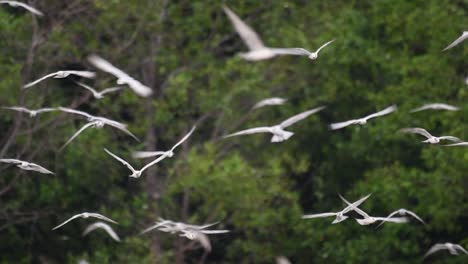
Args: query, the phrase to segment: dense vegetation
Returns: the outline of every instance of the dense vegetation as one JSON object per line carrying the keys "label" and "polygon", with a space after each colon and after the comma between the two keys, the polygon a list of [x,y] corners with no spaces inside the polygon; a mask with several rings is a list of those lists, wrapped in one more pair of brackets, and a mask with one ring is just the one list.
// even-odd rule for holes
{"label": "dense vegetation", "polygon": [[[59,148],[85,121],[62,113],[47,113],[34,118],[6,110],[0,111],[0,157],[34,161],[54,171],[54,176],[25,172],[13,166],[0,165],[0,263],[77,263],[81,258],[93,263],[256,263],[273,263],[275,256],[285,255],[294,263],[417,263],[432,244],[447,241],[468,246],[467,148],[448,148],[420,143],[421,137],[396,133],[402,127],[423,127],[437,135],[453,135],[468,140],[468,90],[464,82],[468,66],[468,45],[462,45],[441,54],[442,49],[467,29],[468,4],[465,0],[321,1],[231,1],[227,4],[259,33],[266,44],[272,47],[300,47],[314,49],[329,40],[337,38],[315,61],[302,57],[286,56],[260,62],[247,62],[235,55],[246,48],[223,12],[221,1],[113,0],[77,1],[44,0],[29,2],[46,14],[41,18],[33,17],[22,9],[0,6],[0,106],[24,105],[30,108],[67,106],[124,122],[143,141],[139,142],[111,128],[86,131],[60,153]],[[153,97],[144,99],[127,90],[96,100],[72,81],[79,78],[50,79],[26,91],[19,89],[26,83],[54,71],[67,69],[94,70],[85,58],[91,54],[99,54],[154,89]],[[428,222],[427,227],[415,221],[405,225],[387,224],[377,229],[372,226],[360,226],[353,219],[331,226],[332,218],[301,220],[302,214],[337,211],[345,207],[338,193],[353,201],[369,193],[373,195],[360,207],[373,215],[383,216],[399,208],[411,209]],[[212,236],[213,251],[207,255],[199,245],[185,238],[157,232],[139,236],[139,232],[153,223],[159,217],[196,224],[221,221],[217,228],[231,229],[232,233]],[[131,150],[167,150],[196,123],[198,128],[193,135],[175,154],[174,158],[165,160],[138,179],[129,178],[127,169],[103,152],[104,146],[140,167],[145,162],[131,159]],[[290,128],[296,135],[282,144],[270,144],[266,134],[220,140],[222,136],[240,129],[277,123],[293,114],[325,104],[327,109]],[[99,212],[119,221],[115,229],[124,240],[118,244],[99,231],[83,238],[81,233],[89,220],[74,221],[60,230],[50,231],[53,227],[70,216],[84,211]],[[327,124],[363,116],[395,103],[399,111],[363,126],[352,126],[339,131],[330,131]],[[461,107],[458,112],[430,111],[410,114],[408,110],[430,102],[450,103]],[[289,98],[284,106],[249,110],[256,101],[273,96]],[[96,80],[79,80],[100,89],[114,85],[115,79],[100,71]],[[467,256],[454,256],[442,252],[430,257],[436,263],[466,263]]]}

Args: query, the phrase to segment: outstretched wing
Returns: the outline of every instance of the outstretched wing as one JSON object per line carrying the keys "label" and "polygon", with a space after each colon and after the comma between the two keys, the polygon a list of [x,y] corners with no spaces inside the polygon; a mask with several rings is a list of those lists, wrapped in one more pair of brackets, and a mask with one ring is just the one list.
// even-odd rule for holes
{"label": "outstretched wing", "polygon": [[277,97],[272,97],[274,98],[270,98],[264,99],[256,103],[252,108],[253,109],[257,109],[266,106],[280,105],[284,104],[287,100],[288,99],[285,99]]}
{"label": "outstretched wing", "polygon": [[293,116],[287,119],[280,124],[281,127],[284,128],[288,127],[294,124],[295,123],[300,121],[315,113],[316,113],[324,109],[325,107],[326,106],[321,106],[316,108],[315,108],[301,113]]}
{"label": "outstretched wing", "polygon": [[304,215],[303,214],[302,219],[320,218],[325,217],[336,216],[336,213],[331,212],[329,213],[312,214]]}
{"label": "outstretched wing", "polygon": [[444,145],[444,147],[448,147],[459,146],[468,146],[468,142],[461,142],[459,143],[452,144],[446,145]]}
{"label": "outstretched wing", "polygon": [[136,141],[140,141],[136,136],[123,126],[121,124],[114,122],[103,122],[108,125],[116,128],[120,130],[134,138]]}
{"label": "outstretched wing", "polygon": [[24,107],[12,106],[14,107],[1,107],[4,109],[12,110],[20,112],[29,113],[30,113],[30,110]]}
{"label": "outstretched wing", "polygon": [[382,220],[380,224],[375,227],[377,228],[384,224],[389,219],[395,215],[399,213],[399,210],[397,210],[395,211],[390,214],[383,220]]}
{"label": "outstretched wing", "polygon": [[166,155],[162,155],[160,156],[151,162],[145,165],[140,171],[142,172],[151,166],[156,164],[159,163],[159,162],[167,157]]}
{"label": "outstretched wing", "polygon": [[459,138],[452,136],[442,136],[438,138],[441,140],[448,140],[454,142],[461,142],[463,141]]}
{"label": "outstretched wing", "polygon": [[392,105],[376,113],[369,115],[365,117],[366,120],[377,117],[389,114],[395,111],[396,111],[397,108],[396,105]]}
{"label": "outstretched wing", "polygon": [[320,51],[322,49],[330,44],[336,40],[334,39],[330,41],[329,41],[324,44],[318,49],[317,49],[316,53],[318,54]]}
{"label": "outstretched wing", "polygon": [[135,158],[146,158],[158,156],[163,155],[167,152],[164,151],[136,151],[132,153],[132,157]]}
{"label": "outstretched wing", "polygon": [[32,13],[39,16],[43,16],[43,13],[37,9],[24,3],[15,1],[0,1],[0,4],[8,4],[13,7],[19,6],[22,7]]}
{"label": "outstretched wing", "polygon": [[116,224],[117,224],[119,223],[103,215],[96,213],[89,213],[89,216],[97,218],[103,220]]}
{"label": "outstretched wing", "polygon": [[70,70],[68,71],[64,71],[66,72],[70,74],[71,74],[82,77],[91,79],[94,78],[95,78],[96,74],[95,72],[87,71],[80,71]]}
{"label": "outstretched wing", "polygon": [[101,91],[100,94],[102,95],[113,92],[118,91],[123,89],[125,87],[121,87],[117,86],[119,87],[113,87],[107,88]]}
{"label": "outstretched wing", "polygon": [[133,172],[136,170],[127,162],[121,158],[111,152],[105,148],[104,147],[105,152],[114,158],[119,161],[123,164],[129,169]]}
{"label": "outstretched wing", "polygon": [[75,81],[76,84],[84,88],[92,93],[94,94],[92,95],[96,95],[97,93],[97,91],[91,87],[83,83]]}
{"label": "outstretched wing", "polygon": [[331,130],[335,130],[343,128],[353,124],[355,124],[359,121],[354,119],[352,120],[336,123],[334,123],[330,124],[330,128]]}
{"label": "outstretched wing", "polygon": [[456,46],[468,38],[468,31],[464,31],[466,32],[463,32],[461,36],[454,41],[441,51],[445,51],[452,48]]}
{"label": "outstretched wing", "polygon": [[85,112],[69,108],[63,107],[58,107],[58,108],[60,111],[70,113],[79,115],[84,116],[88,118],[93,118],[95,117]]}
{"label": "outstretched wing", "polygon": [[56,71],[55,73],[51,73],[42,77],[41,78],[27,84],[23,86],[23,89],[25,89],[29,88],[46,79],[54,76],[58,73]]}
{"label": "outstretched wing", "polygon": [[279,55],[293,55],[304,56],[308,56],[312,53],[311,52],[303,48],[271,48],[270,50]]}
{"label": "outstretched wing", "polygon": [[421,219],[423,218],[421,218],[415,213],[411,211],[407,210],[405,210],[406,213],[412,216],[419,221],[425,225],[425,222]]}
{"label": "outstretched wing", "polygon": [[82,214],[78,214],[76,215],[75,215],[59,225],[53,228],[52,230],[55,230],[61,227],[71,221],[77,218],[82,216]]}
{"label": "outstretched wing", "polygon": [[364,197],[361,198],[350,205],[349,205],[341,211],[341,214],[344,214],[355,209],[352,208],[354,207],[352,206],[356,207],[360,206],[363,202],[367,200],[372,194],[369,194]]}
{"label": "outstretched wing", "polygon": [[235,29],[242,39],[247,46],[248,46],[250,50],[258,50],[264,48],[265,48],[265,46],[255,31],[245,23],[232,11],[226,6],[223,6],[224,11],[227,15],[233,25]]}
{"label": "outstretched wing", "polygon": [[60,151],[61,151],[82,132],[86,129],[96,124],[98,122],[89,122],[82,127],[70,138],[67,141],[60,149]]}
{"label": "outstretched wing", "polygon": [[419,134],[429,139],[430,138],[432,138],[432,135],[426,130],[422,128],[405,128],[398,130],[403,133],[408,133]]}
{"label": "outstretched wing", "polygon": [[269,127],[256,127],[258,128],[253,128],[244,130],[231,134],[222,137],[225,138],[242,135],[246,135],[260,133],[269,133],[271,128]]}
{"label": "outstretched wing", "polygon": [[116,232],[112,229],[112,227],[107,224],[103,222],[95,222],[87,227],[82,234],[82,236],[86,236],[89,233],[95,230],[100,228],[105,230],[113,239],[119,242],[120,242],[120,239]]}
{"label": "outstretched wing", "polygon": [[441,244],[436,244],[432,246],[427,252],[424,256],[424,258],[438,251],[447,248],[443,245]]}
{"label": "outstretched wing", "polygon": [[39,165],[34,163],[29,163],[29,167],[32,168],[30,169],[44,174],[54,174],[54,173]]}
{"label": "outstretched wing", "polygon": [[172,147],[171,151],[174,151],[178,146],[184,142],[189,138],[196,128],[196,126],[193,126],[191,130],[178,142]]}
{"label": "outstretched wing", "polygon": [[0,159],[0,162],[14,164],[18,164],[22,163],[22,161],[17,159]]}
{"label": "outstretched wing", "polygon": [[454,247],[459,250],[463,252],[463,253],[468,255],[468,251],[464,249],[461,245],[455,244]]}

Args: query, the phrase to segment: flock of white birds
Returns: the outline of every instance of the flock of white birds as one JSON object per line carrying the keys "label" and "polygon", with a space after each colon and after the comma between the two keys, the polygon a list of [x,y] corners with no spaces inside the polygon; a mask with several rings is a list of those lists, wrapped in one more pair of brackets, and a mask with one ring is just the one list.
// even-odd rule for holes
{"label": "flock of white birds", "polygon": [[[224,11],[239,35],[250,50],[245,53],[239,53],[240,57],[246,60],[255,61],[270,59],[278,55],[291,55],[306,56],[313,60],[317,59],[320,51],[336,40],[329,40],[314,52],[301,48],[272,48],[265,46],[255,31],[245,23],[231,10],[227,7],[223,6]],[[401,224],[409,222],[409,215],[425,225],[421,217],[409,210],[402,208],[395,211],[384,217],[371,216],[358,207],[372,195],[368,195],[352,203],[346,200],[343,196],[338,195],[347,206],[342,211],[303,215],[304,219],[328,217],[336,217],[331,224],[337,224],[349,218],[346,214],[354,211],[363,218],[355,218],[357,224],[366,225],[381,222],[379,226],[386,222]],[[77,85],[91,92],[95,99],[100,99],[109,93],[117,92],[128,87],[139,96],[149,97],[153,90],[97,55],[90,55],[87,60],[96,68],[112,75],[117,79],[117,86],[98,91],[84,83],[76,82]],[[95,116],[78,110],[63,107],[51,108],[44,108],[32,110],[22,106],[11,106],[4,109],[27,113],[31,118],[43,113],[59,111],[87,118],[87,123],[68,139],[61,149],[62,150],[80,134],[88,128],[100,128],[105,125],[118,129],[138,141],[140,140],[127,129],[127,125],[104,117]],[[230,230],[212,230],[206,229],[219,222],[203,225],[193,225],[167,220],[160,218],[154,225],[142,231],[141,234],[154,230],[176,234],[199,242],[207,252],[212,249],[207,234],[226,233]],[[324,105],[293,116],[276,125],[252,128],[227,135],[223,138],[260,133],[272,133],[271,143],[281,142],[289,139],[294,133],[284,129],[324,109]],[[133,158],[155,158],[138,171],[125,160],[105,148],[106,153],[127,167],[132,172],[128,177],[139,178],[145,170],[167,158],[173,157],[175,149],[187,140],[195,130],[195,126],[168,151],[134,151]],[[422,128],[403,128],[399,132],[417,134],[426,138],[422,143],[437,144],[442,140],[456,142],[445,146],[468,146],[468,143],[454,136],[433,136],[426,130]],[[96,77],[96,73],[89,71],[64,70],[48,74],[23,86],[23,89],[28,89],[50,78],[66,78],[72,75],[84,78],[91,79]],[[395,104],[380,111],[361,118],[330,124],[330,129],[335,130],[356,124],[365,125],[370,119],[390,114],[398,109]],[[24,170],[34,171],[45,174],[54,174],[53,172],[35,163],[14,159],[0,159],[0,162],[12,164]],[[448,250],[451,254],[468,253],[461,245],[449,243],[439,243],[431,247],[424,256],[425,257],[441,250]],[[103,229],[116,241],[121,242],[120,238],[110,225],[102,221],[98,221],[88,226],[83,232],[83,236],[97,229]],[[84,212],[73,216],[51,230],[55,230],[78,218],[94,218],[114,224],[119,223],[101,214]],[[441,103],[430,103],[409,111],[412,113],[431,109],[435,110],[458,111],[458,107]],[[267,106],[282,105],[288,101],[283,98],[274,97],[262,100],[251,108],[256,109]],[[24,3],[13,1],[0,1],[0,4],[7,4],[13,7],[20,7],[38,16],[43,16],[42,12]],[[446,47],[443,51],[453,48],[468,38],[468,31],[464,31],[462,35]],[[282,264],[290,263],[286,257],[278,256],[276,262]]]}

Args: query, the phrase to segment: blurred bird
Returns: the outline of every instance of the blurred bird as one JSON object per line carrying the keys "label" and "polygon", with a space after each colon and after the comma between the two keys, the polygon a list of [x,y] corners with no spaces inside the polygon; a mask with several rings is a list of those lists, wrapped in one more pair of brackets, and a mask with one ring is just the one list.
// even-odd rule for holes
{"label": "blurred bird", "polygon": [[24,3],[16,1],[2,1],[4,0],[0,1],[0,4],[7,4],[11,6],[12,7],[21,7],[34,14],[39,16],[43,16],[43,13],[37,9]]}
{"label": "blurred bird", "polygon": [[46,75],[43,77],[39,79],[29,83],[24,86],[23,89],[25,89],[29,88],[46,79],[51,78],[65,78],[71,75],[74,75],[86,78],[94,78],[96,74],[94,72],[86,71],[77,71],[71,70],[69,71],[59,71]]}
{"label": "blurred bird", "polygon": [[173,157],[174,153],[173,151],[180,145],[184,142],[189,138],[196,128],[196,126],[193,126],[191,130],[169,150],[167,151],[153,151],[155,152],[147,151],[137,151],[133,153],[133,157],[136,158],[145,158],[157,156],[161,156],[170,158]]}
{"label": "blurred bird", "polygon": [[253,109],[257,109],[266,106],[282,105],[283,104],[288,100],[286,99],[285,99],[277,97],[274,97],[270,98],[264,99],[256,103],[252,108]]}
{"label": "blurred bird", "polygon": [[155,229],[160,230],[158,231],[168,232],[172,234],[180,233],[180,236],[185,237],[191,240],[197,240],[203,247],[207,252],[211,252],[211,244],[207,235],[208,234],[215,234],[228,233],[230,230],[207,230],[205,229],[218,223],[219,222],[204,225],[200,226],[196,225],[191,225],[179,222],[174,222],[169,220],[165,220],[160,218],[155,225],[142,231],[141,234],[142,234]]}
{"label": "blurred bird", "polygon": [[356,219],[357,222],[361,225],[369,225],[374,223],[378,221],[386,222],[401,223],[405,223],[409,220],[405,217],[386,217],[388,218],[382,217],[376,217],[370,216],[362,210],[349,202],[343,197],[339,195],[342,200],[353,208],[351,209],[355,211],[359,214],[365,218],[361,219]]}
{"label": "blurred bird", "polygon": [[242,135],[246,135],[260,133],[272,133],[273,137],[271,138],[271,142],[275,143],[284,141],[289,139],[295,133],[284,130],[286,128],[306,118],[311,115],[320,111],[326,107],[322,106],[304,112],[291,117],[288,119],[277,125],[268,127],[260,127],[243,130],[235,133],[224,136],[223,138],[225,138]]}
{"label": "blurred bird", "polygon": [[80,86],[86,89],[92,93],[94,98],[98,99],[102,99],[104,97],[104,93],[105,94],[117,91],[123,89],[123,87],[113,87],[107,88],[99,92],[87,85],[79,82],[74,82],[76,83]]}
{"label": "blurred bird", "polygon": [[115,159],[119,161],[127,167],[132,173],[132,174],[128,176],[134,178],[139,178],[143,172],[143,171],[152,166],[156,164],[166,157],[167,156],[162,155],[156,159],[149,163],[139,170],[135,170],[128,162],[119,157],[108,150],[104,148],[104,149],[106,152],[107,153]]}
{"label": "blurred bird", "polygon": [[[413,212],[403,208],[402,208],[395,211],[388,215],[386,219],[388,219],[392,217],[397,214],[401,216],[410,215],[415,218],[419,221],[425,225],[425,223],[418,215]],[[382,221],[377,227],[381,226],[385,221]]]}
{"label": "blurred bird", "polygon": [[445,51],[452,48],[456,46],[467,39],[468,37],[468,31],[464,31],[463,33],[462,31],[462,35],[450,44],[444,49],[442,50]]}
{"label": "blurred bird", "polygon": [[115,224],[119,224],[117,222],[107,217],[97,213],[91,213],[86,212],[78,214],[77,214],[73,216],[64,222],[57,226],[52,229],[53,230],[55,230],[59,228],[73,220],[79,218],[83,218],[85,219],[91,217],[96,218],[110,222]]}
{"label": "blurred bird", "polygon": [[20,168],[24,170],[29,170],[38,172],[44,174],[54,174],[54,173],[37,164],[20,160],[16,159],[0,159],[0,162],[6,163],[13,164]]}
{"label": "blurred bird", "polygon": [[12,106],[14,107],[3,107],[1,108],[6,109],[20,112],[27,113],[29,114],[31,118],[36,116],[37,114],[54,111],[58,111],[57,110],[56,108],[44,108],[32,110],[24,107],[16,106]]}
{"label": "blurred bird", "polygon": [[117,78],[117,85],[127,85],[138,95],[144,97],[148,97],[153,93],[152,89],[144,85],[124,72],[117,68],[107,61],[100,57],[96,55],[90,55],[87,60],[97,68],[101,70],[109,73],[113,75]]}
{"label": "blurred bird", "polygon": [[437,144],[442,140],[447,140],[455,142],[461,142],[462,140],[456,137],[450,136],[441,136],[439,137],[433,136],[426,130],[422,128],[403,128],[405,129],[400,129],[400,132],[404,133],[408,133],[419,134],[427,138],[427,140],[421,141],[424,143]]}
{"label": "blurred bird", "polygon": [[389,114],[395,111],[396,111],[397,107],[394,105],[388,107],[383,110],[378,112],[359,119],[355,119],[343,122],[338,123],[334,123],[329,126],[333,130],[341,129],[350,125],[358,124],[362,125],[366,124],[369,119]]}
{"label": "blurred bird", "polygon": [[444,147],[448,147],[463,146],[468,146],[468,142],[459,142],[461,143],[450,144],[448,145],[444,145]]}
{"label": "blurred bird", "polygon": [[85,236],[89,233],[97,229],[104,229],[115,241],[120,242],[120,238],[112,228],[111,226],[106,223],[102,222],[99,221],[89,225],[84,231],[81,236]]}
{"label": "blurred bird", "polygon": [[336,216],[336,219],[331,223],[334,224],[339,223],[347,219],[349,217],[343,214],[345,214],[349,212],[354,210],[353,206],[357,207],[361,204],[371,196],[371,194],[368,194],[368,195],[360,199],[352,204],[354,206],[349,205],[341,211],[337,212],[333,212],[316,214],[303,215],[302,218],[304,219],[317,218],[333,216]]}
{"label": "blurred bird", "polygon": [[282,256],[277,256],[276,259],[276,264],[291,264],[291,263],[286,257]]}
{"label": "blurred bird", "polygon": [[432,103],[430,104],[426,104],[421,107],[411,110],[410,113],[412,113],[430,109],[438,110],[457,111],[459,110],[459,108],[454,106],[442,103]]}
{"label": "blurred bird", "polygon": [[304,49],[300,48],[274,48],[266,47],[256,32],[239,18],[235,13],[226,6],[223,6],[224,11],[230,20],[234,27],[237,32],[248,47],[250,51],[246,53],[241,53],[239,54],[241,58],[251,61],[256,61],[268,59],[272,58],[278,55],[294,55],[307,56],[312,60],[316,59],[320,50],[335,40],[333,40],[328,42],[321,46],[318,50],[314,52],[310,52]]}
{"label": "blurred bird", "polygon": [[438,251],[445,249],[449,251],[451,255],[456,255],[460,254],[457,252],[460,251],[468,255],[468,251],[464,249],[461,245],[449,243],[448,242],[446,243],[439,243],[432,246],[424,256],[424,258]]}

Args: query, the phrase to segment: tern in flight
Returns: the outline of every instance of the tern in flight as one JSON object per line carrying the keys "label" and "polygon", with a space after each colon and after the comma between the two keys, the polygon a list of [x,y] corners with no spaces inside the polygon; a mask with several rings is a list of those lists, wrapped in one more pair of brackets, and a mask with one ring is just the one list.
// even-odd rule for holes
{"label": "tern in flight", "polygon": [[78,85],[86,89],[92,93],[94,98],[98,99],[102,99],[104,97],[104,93],[105,94],[121,90],[124,87],[113,87],[107,88],[99,92],[87,85],[79,82],[76,82]]}
{"label": "tern in flight", "polygon": [[116,224],[118,224],[117,222],[107,217],[97,213],[91,213],[85,212],[83,213],[77,214],[73,216],[64,222],[57,226],[52,229],[53,230],[55,230],[61,227],[71,221],[78,218],[83,218],[85,219],[91,217],[103,220]]}
{"label": "tern in flight", "polygon": [[153,93],[152,89],[146,86],[141,83],[121,70],[112,65],[111,63],[96,55],[90,55],[87,60],[97,68],[101,70],[109,73],[113,75],[117,78],[117,85],[128,85],[134,92],[140,96],[144,97],[148,97]]}
{"label": "tern in flight", "polygon": [[160,218],[154,226],[148,228],[141,232],[141,234],[148,232],[152,230],[156,229],[160,231],[172,233],[173,234],[180,233],[180,235],[189,239],[198,241],[203,246],[206,251],[211,251],[211,244],[207,235],[210,234],[215,234],[228,233],[230,230],[205,230],[209,227],[218,224],[218,222],[204,225],[200,226],[196,225],[191,225],[183,223],[166,220]]}
{"label": "tern in flight", "polygon": [[2,1],[4,0],[0,1],[0,4],[7,4],[11,6],[12,7],[21,7],[34,14],[39,16],[43,16],[43,13],[37,9],[26,4],[21,2],[15,1]]}
{"label": "tern in flight", "polygon": [[174,156],[174,151],[175,149],[189,138],[196,128],[196,126],[193,126],[190,131],[169,150],[167,151],[153,151],[155,152],[149,151],[136,151],[131,155],[135,158],[146,158],[158,156],[163,156],[165,159],[166,157],[170,158]]}
{"label": "tern in flight", "polygon": [[335,40],[333,40],[328,42],[321,46],[318,50],[314,52],[310,52],[304,49],[300,48],[271,48],[264,45],[264,44],[256,32],[249,26],[245,23],[231,10],[227,6],[223,6],[224,11],[233,25],[235,29],[250,50],[249,52],[245,53],[239,53],[240,57],[246,60],[255,61],[263,60],[272,58],[278,55],[296,55],[307,56],[312,60],[316,59],[320,50]]}
{"label": "tern in flight", "polygon": [[432,246],[424,256],[424,258],[438,251],[443,250],[448,250],[452,255],[456,255],[460,254],[457,252],[460,251],[468,255],[468,251],[464,249],[461,245],[457,244],[450,243],[446,242],[448,243],[439,243]]}
{"label": "tern in flight", "polygon": [[353,210],[365,218],[361,219],[356,219],[357,222],[361,225],[369,225],[374,223],[378,221],[387,222],[400,223],[404,223],[408,222],[408,218],[404,217],[391,217],[387,218],[383,217],[376,217],[370,216],[365,212],[359,208],[355,206],[349,202],[343,197],[339,195],[342,200],[347,204],[352,207],[352,211]]}
{"label": "tern in flight", "polygon": [[87,118],[88,122],[76,132],[61,148],[62,150],[74,139],[82,132],[88,128],[101,128],[105,125],[111,126],[116,128],[120,130],[134,138],[135,140],[140,141],[137,137],[127,129],[127,125],[107,118],[101,117],[93,116],[85,112],[73,109],[62,107],[57,108],[61,111],[78,115],[82,116]]}
{"label": "tern in flight", "polygon": [[14,106],[10,107],[3,107],[1,108],[6,109],[20,112],[27,113],[29,114],[31,118],[36,116],[37,114],[54,111],[58,110],[55,108],[44,108],[32,110],[24,107],[17,106]]}
{"label": "tern in flight", "polygon": [[[334,224],[339,223],[347,219],[349,217],[343,214],[345,214],[349,212],[354,210],[352,206],[350,205],[349,205],[341,211],[337,212],[333,212],[316,214],[303,215],[302,218],[304,219],[319,218],[323,217],[336,216],[336,219],[331,223]],[[368,195],[360,199],[352,204],[353,206],[357,207],[361,204],[371,196],[371,194],[368,194]]]}
{"label": "tern in flight", "polygon": [[[403,208],[402,208],[395,211],[388,215],[386,219],[388,219],[392,217],[397,214],[401,216],[404,216],[409,215],[413,217],[425,225],[425,223],[418,215],[413,212]],[[382,221],[377,227],[381,226],[385,221]]]}
{"label": "tern in flight", "polygon": [[362,118],[350,120],[348,121],[330,124],[330,128],[333,130],[341,129],[350,125],[358,124],[361,125],[365,125],[369,119],[389,114],[395,111],[396,111],[397,107],[394,105],[392,105],[376,113],[367,116]]}
{"label": "tern in flight", "polygon": [[25,85],[23,88],[25,89],[29,88],[46,79],[51,78],[65,78],[71,75],[74,75],[86,78],[90,78],[90,79],[95,77],[95,72],[85,71],[79,71],[71,70],[69,71],[59,71],[52,73],[48,74],[41,78]]}
{"label": "tern in flight", "polygon": [[436,110],[441,110],[454,111],[458,111],[459,109],[459,108],[454,106],[442,103],[432,103],[430,104],[426,104],[418,108],[416,108],[410,111],[410,113],[412,113],[427,110],[431,109]]}
{"label": "tern in flight", "polygon": [[150,167],[156,164],[166,157],[167,156],[162,155],[151,162],[147,164],[142,168],[139,170],[134,169],[130,164],[121,158],[114,154],[108,150],[104,148],[104,149],[106,152],[107,153],[114,158],[119,161],[127,167],[132,173],[132,174],[128,176],[134,178],[139,178],[144,171],[145,170]]}
{"label": "tern in flight", "polygon": [[286,99],[277,97],[274,97],[270,98],[264,99],[256,103],[252,108],[253,109],[257,109],[266,106],[282,105],[283,104],[288,100]]}
{"label": "tern in flight", "polygon": [[450,136],[441,136],[439,137],[433,136],[426,130],[422,128],[403,128],[405,129],[400,129],[400,132],[407,133],[419,134],[427,138],[427,140],[421,141],[424,143],[437,144],[442,140],[447,140],[455,142],[461,142],[462,140],[456,137]]}
{"label": "tern in flight", "polygon": [[0,159],[0,162],[6,163],[13,164],[20,168],[24,170],[29,170],[38,172],[44,174],[54,174],[54,173],[41,166],[37,164],[20,160],[16,159]]}
{"label": "tern in flight", "polygon": [[462,35],[450,44],[444,49],[442,50],[445,51],[452,48],[456,46],[467,39],[468,37],[468,31],[464,31],[463,33],[462,31]]}
{"label": "tern in flight", "polygon": [[272,133],[273,137],[271,138],[271,142],[275,143],[284,141],[289,139],[295,133],[284,130],[286,128],[306,118],[311,115],[320,111],[325,108],[325,106],[321,106],[301,113],[291,117],[281,123],[277,125],[266,127],[260,127],[243,130],[235,133],[224,136],[223,138],[225,138],[242,135],[246,135],[260,133]]}
{"label": "tern in flight", "polygon": [[119,237],[115,231],[113,230],[111,226],[106,223],[102,222],[99,221],[89,225],[84,231],[81,236],[85,236],[89,233],[97,229],[102,229],[106,231],[115,241],[119,242],[121,241]]}

